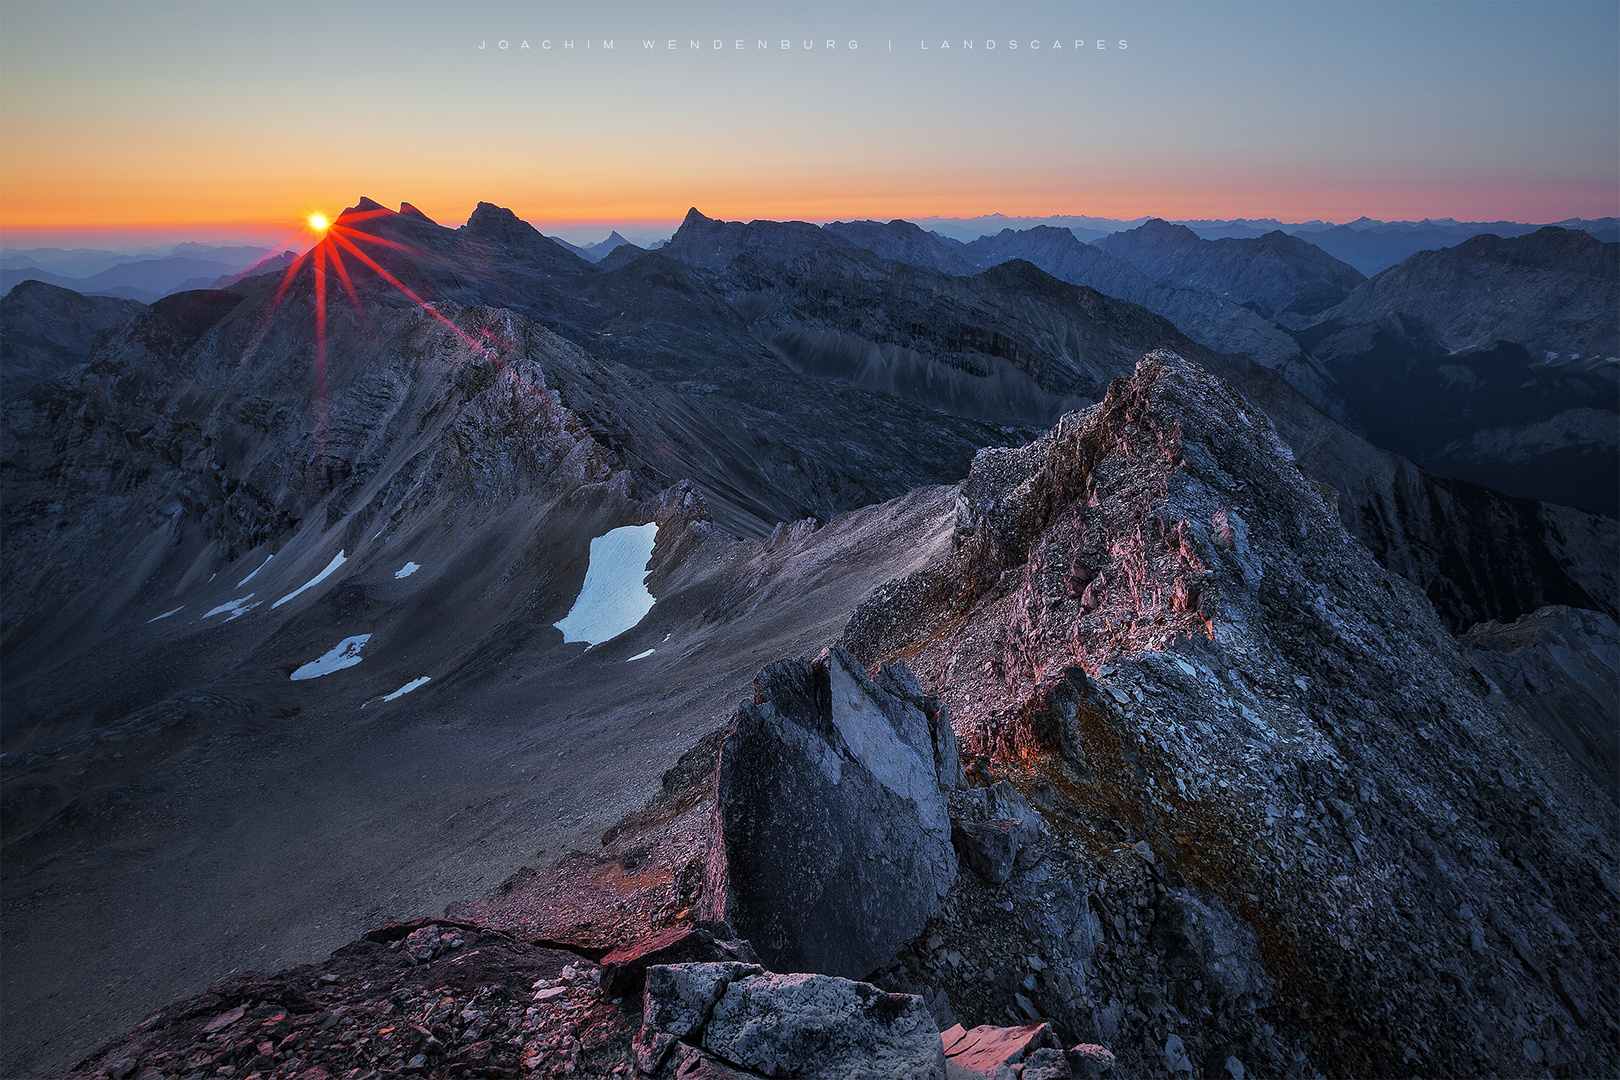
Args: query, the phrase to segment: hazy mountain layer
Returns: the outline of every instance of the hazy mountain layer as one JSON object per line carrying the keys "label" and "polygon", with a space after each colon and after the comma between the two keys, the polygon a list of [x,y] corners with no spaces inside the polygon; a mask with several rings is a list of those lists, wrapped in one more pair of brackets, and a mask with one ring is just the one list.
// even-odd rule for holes
{"label": "hazy mountain layer", "polygon": [[1135,229],[1097,239],[1094,245],[1134,266],[1160,286],[1206,292],[1249,308],[1287,328],[1301,328],[1320,312],[1343,301],[1351,290],[1366,280],[1363,274],[1302,239],[1275,230],[1253,239],[1203,240],[1190,229],[1153,219]]}

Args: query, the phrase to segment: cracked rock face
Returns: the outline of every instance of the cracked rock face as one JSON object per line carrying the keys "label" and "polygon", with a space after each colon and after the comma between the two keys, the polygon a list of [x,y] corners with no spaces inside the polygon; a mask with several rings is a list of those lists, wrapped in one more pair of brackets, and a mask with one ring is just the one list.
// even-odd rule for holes
{"label": "cracked rock face", "polygon": [[756,683],[755,702],[743,706],[721,749],[715,822],[705,902],[711,917],[731,922],[772,968],[860,976],[886,962],[938,909],[957,872],[943,785],[955,783],[955,748],[947,713],[934,698],[924,697],[903,665],[873,682],[849,653],[834,648],[812,662],[784,661],[762,671]]}
{"label": "cracked rock face", "polygon": [[1171,353],[1153,353],[1094,409],[1066,420],[1028,449],[982,454],[961,494],[956,550],[938,563],[879,590],[851,620],[845,639],[866,660],[904,656],[921,683],[949,707],[975,776],[1000,772],[1029,789],[1055,792],[1043,858],[997,885],[966,874],[935,924],[944,952],[919,951],[903,962],[916,985],[946,985],[957,1008],[979,1008],[975,974],[1013,1009],[1018,995],[1080,1036],[1107,1042],[1126,1068],[1164,1069],[1170,1035],[1193,1068],[1219,1072],[1229,1055],[1250,1068],[1348,1073],[1494,1073],[1535,1056],[1572,1074],[1611,1070],[1620,1059],[1601,986],[1615,977],[1616,806],[1545,732],[1505,707],[1419,594],[1347,535],[1324,492],[1301,473],[1265,418],[1201,370]]}

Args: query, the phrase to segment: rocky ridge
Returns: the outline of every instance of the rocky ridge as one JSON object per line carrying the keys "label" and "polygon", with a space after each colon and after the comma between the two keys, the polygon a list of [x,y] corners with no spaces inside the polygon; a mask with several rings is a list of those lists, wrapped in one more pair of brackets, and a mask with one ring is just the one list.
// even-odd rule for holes
{"label": "rocky ridge", "polygon": [[[1179,358],[1157,353],[1091,411],[1021,451],[985,452],[963,488],[957,551],[943,563],[882,589],[852,617],[846,639],[863,658],[903,658],[949,708],[968,753],[1027,762],[1027,782],[1053,793],[1059,835],[1081,853],[1040,864],[1085,880],[1111,879],[1098,848],[1139,852],[1137,876],[1112,879],[1124,898],[1102,902],[1104,945],[1032,938],[1046,967],[1100,973],[1102,1001],[1036,987],[1035,1006],[1074,1025],[1096,1024],[1127,1066],[1174,1071],[1168,1036],[1212,1072],[1239,1037],[1270,1072],[1301,1056],[1322,1072],[1482,1074],[1559,1061],[1574,1076],[1614,1059],[1597,990],[1615,962],[1603,929],[1615,918],[1613,800],[1568,766],[1568,756],[1531,717],[1487,700],[1491,689],[1419,596],[1347,538],[1319,487],[1303,477],[1265,419]],[[1188,925],[1254,927],[1256,948],[1207,946],[1238,958],[1239,982],[1200,977],[1201,992],[1165,965],[1164,938],[1179,917]],[[1110,995],[1109,983],[1156,989],[1146,1009]],[[1178,1017],[1223,1017],[1189,1037]],[[1224,915],[1181,917],[1194,901]]]}

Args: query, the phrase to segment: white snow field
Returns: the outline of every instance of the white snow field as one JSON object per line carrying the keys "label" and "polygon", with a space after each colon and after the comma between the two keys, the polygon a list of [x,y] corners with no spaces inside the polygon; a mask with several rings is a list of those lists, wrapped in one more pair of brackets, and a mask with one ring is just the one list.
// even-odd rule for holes
{"label": "white snow field", "polygon": [[363,634],[344,639],[318,659],[302,665],[291,674],[290,678],[295,681],[311,679],[359,664],[362,659],[360,651],[372,635]]}
{"label": "white snow field", "polygon": [[404,685],[395,691],[381,698],[386,703],[397,699],[413,691],[431,680],[429,676],[422,676]]}
{"label": "white snow field", "polygon": [[401,569],[395,572],[394,577],[397,579],[402,579],[411,575],[422,567],[413,561],[408,561]]}
{"label": "white snow field", "polygon": [[633,662],[645,658],[654,654],[655,650],[653,649],[648,649],[648,650],[628,658],[626,662]]}
{"label": "white snow field", "polygon": [[641,525],[616,528],[590,542],[588,567],[581,592],[566,617],[553,625],[563,632],[565,642],[585,641],[592,646],[611,639],[637,625],[654,605],[655,599],[647,590],[644,583],[657,532],[656,521]]}
{"label": "white snow field", "polygon": [[147,620],[150,623],[169,617],[183,609],[184,605],[166,612]]}
{"label": "white snow field", "polygon": [[298,596],[305,591],[317,585],[324,580],[346,561],[346,555],[345,551],[340,551],[326,567],[317,575],[298,589],[280,598],[272,605],[272,609],[277,608]]}
{"label": "white snow field", "polygon": [[253,571],[244,578],[238,584],[239,588],[250,581],[273,559],[273,555],[267,555],[265,560]]}
{"label": "white snow field", "polygon": [[205,619],[223,613],[229,613],[225,621],[229,622],[241,616],[259,605],[259,603],[246,603],[256,594],[251,593],[214,608],[205,613],[201,618]]}

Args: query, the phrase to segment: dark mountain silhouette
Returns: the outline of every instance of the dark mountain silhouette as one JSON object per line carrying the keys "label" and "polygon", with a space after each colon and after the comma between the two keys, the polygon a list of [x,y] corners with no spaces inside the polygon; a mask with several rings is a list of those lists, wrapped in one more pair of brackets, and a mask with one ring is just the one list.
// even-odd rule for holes
{"label": "dark mountain silhouette", "polygon": [[20,392],[37,380],[54,376],[65,368],[85,361],[113,330],[129,322],[143,308],[139,302],[118,298],[89,296],[35,280],[22,282],[0,300],[0,381],[7,396]]}

